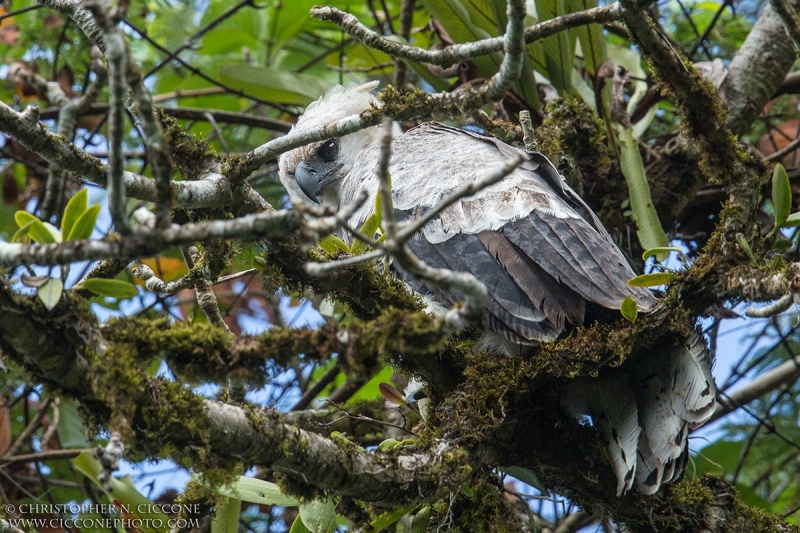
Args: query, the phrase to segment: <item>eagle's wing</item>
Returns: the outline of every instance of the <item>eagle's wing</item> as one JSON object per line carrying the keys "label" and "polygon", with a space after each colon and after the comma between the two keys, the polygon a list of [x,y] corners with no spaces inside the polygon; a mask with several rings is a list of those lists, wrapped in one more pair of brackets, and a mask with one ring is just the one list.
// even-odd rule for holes
{"label": "eagle's wing", "polygon": [[[527,342],[554,338],[563,330],[565,322],[582,323],[585,309],[585,300],[608,309],[618,309],[626,296],[632,296],[643,311],[649,309],[655,301],[649,291],[629,286],[625,283],[635,275],[617,247],[592,212],[561,179],[552,164],[541,154],[521,151],[494,139],[435,123],[427,123],[394,139],[390,166],[395,206],[399,218],[418,218],[434,207],[461,185],[487,176],[515,154],[524,155],[524,162],[504,180],[450,206],[426,226],[410,244],[411,250],[432,266],[470,272],[488,286],[492,301],[489,319],[493,328],[513,342]],[[378,147],[371,147],[351,171],[351,183],[367,183],[369,174],[374,175]],[[440,294],[448,304],[455,299],[454,295]]]}

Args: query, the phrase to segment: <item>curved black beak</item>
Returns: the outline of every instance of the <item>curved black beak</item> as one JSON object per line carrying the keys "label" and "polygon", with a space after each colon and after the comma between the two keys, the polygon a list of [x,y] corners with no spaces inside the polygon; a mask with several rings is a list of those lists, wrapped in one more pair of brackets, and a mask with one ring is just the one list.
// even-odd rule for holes
{"label": "curved black beak", "polygon": [[323,192],[327,186],[338,179],[336,172],[344,166],[343,164],[333,165],[322,165],[321,173],[315,168],[303,161],[298,164],[295,170],[295,180],[303,193],[316,203],[320,203],[317,196]]}
{"label": "curved black beak", "polygon": [[296,182],[304,194],[316,203],[320,203],[317,199],[316,194],[319,183],[316,170],[309,166],[304,162],[300,162],[297,166],[295,172],[295,178]]}

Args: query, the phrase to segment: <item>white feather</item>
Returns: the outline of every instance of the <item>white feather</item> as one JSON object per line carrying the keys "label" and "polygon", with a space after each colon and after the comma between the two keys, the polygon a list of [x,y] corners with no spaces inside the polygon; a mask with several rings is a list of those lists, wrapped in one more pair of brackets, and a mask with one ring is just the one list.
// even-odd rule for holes
{"label": "white feather", "polygon": [[594,424],[605,443],[611,464],[617,478],[617,496],[632,488],[636,474],[637,462],[637,449],[641,434],[636,399],[625,375],[613,375],[601,380],[595,379],[582,379],[574,380],[567,389],[568,406],[576,416],[588,414],[593,420]]}
{"label": "white feather", "polygon": [[672,364],[670,370],[672,377],[673,407],[676,413],[684,420],[690,423],[693,428],[699,427],[709,419],[715,410],[715,403],[716,389],[708,361],[709,357],[704,340],[696,330],[679,348],[673,351],[673,355],[670,359]]}

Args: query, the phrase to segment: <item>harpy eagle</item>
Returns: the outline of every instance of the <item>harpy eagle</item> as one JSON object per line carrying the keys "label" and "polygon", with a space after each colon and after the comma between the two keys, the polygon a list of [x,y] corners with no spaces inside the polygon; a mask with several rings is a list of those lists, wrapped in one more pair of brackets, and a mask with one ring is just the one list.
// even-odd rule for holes
{"label": "harpy eagle", "polygon": [[[486,285],[491,300],[485,316],[492,332],[486,334],[482,346],[511,354],[524,346],[557,339],[567,328],[618,313],[623,299],[632,297],[641,311],[650,311],[656,300],[648,290],[627,285],[634,272],[594,213],[562,179],[550,161],[540,153],[523,151],[489,137],[437,123],[425,123],[403,134],[397,126],[391,147],[392,193],[397,220],[418,218],[463,184],[485,177],[515,154],[523,155],[523,163],[502,181],[448,207],[408,243],[411,250],[429,266],[471,273]],[[577,416],[589,417],[605,442],[620,494],[635,486],[638,491],[651,495],[663,484],[680,479],[688,461],[688,432],[706,422],[714,411],[716,390],[710,370],[710,358],[704,339],[696,331],[686,340],[638,363],[635,369],[596,379],[575,380],[567,387],[564,403]],[[348,135],[307,145],[280,156],[280,178],[294,203],[317,202],[338,209],[353,202],[363,189],[374,199],[380,185],[377,170],[382,132],[377,126]],[[368,109],[375,101],[369,92],[377,83],[354,87],[336,86],[308,107],[293,129],[297,131],[314,128]],[[442,305],[453,305],[459,295],[429,287],[400,272],[417,292],[432,294]],[[350,218],[351,227],[359,228],[373,210],[368,201]]]}

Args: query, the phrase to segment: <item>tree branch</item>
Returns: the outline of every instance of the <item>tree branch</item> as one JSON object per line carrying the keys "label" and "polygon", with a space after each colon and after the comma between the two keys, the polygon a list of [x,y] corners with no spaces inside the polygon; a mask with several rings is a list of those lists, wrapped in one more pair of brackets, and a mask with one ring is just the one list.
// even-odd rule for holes
{"label": "tree branch", "polygon": [[[503,51],[505,37],[497,37],[469,43],[451,45],[440,50],[431,51],[416,47],[403,45],[380,36],[359,22],[355,16],[330,6],[318,6],[311,9],[311,15],[321,20],[326,20],[338,25],[355,39],[370,47],[383,52],[395,58],[404,59],[420,63],[427,63],[446,67],[460,62]],[[620,18],[621,10],[618,2],[610,5],[564,15],[540,23],[524,29],[524,42],[528,44],[573,27],[595,23],[609,22]]]}

